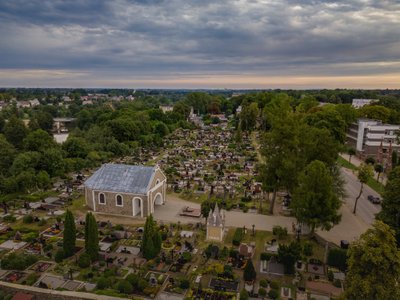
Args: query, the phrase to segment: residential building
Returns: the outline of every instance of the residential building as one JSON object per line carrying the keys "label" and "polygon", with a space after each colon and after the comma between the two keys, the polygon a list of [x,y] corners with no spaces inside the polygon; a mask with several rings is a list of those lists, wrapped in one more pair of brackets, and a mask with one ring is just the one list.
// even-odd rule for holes
{"label": "residential building", "polygon": [[161,105],[160,104],[159,109],[161,109],[163,113],[170,112],[174,111],[173,110],[173,106],[171,105]]}
{"label": "residential building", "polygon": [[381,121],[368,119],[360,119],[351,125],[347,134],[347,144],[355,149],[358,155],[362,158],[373,157],[385,166],[390,167],[392,151],[400,152],[400,146],[397,135],[400,131],[400,125],[383,124]]}
{"label": "residential building", "polygon": [[166,198],[166,177],[158,167],[137,166],[121,164],[105,164],[100,168],[84,183],[85,189],[85,197],[87,206],[96,212],[115,215],[146,217],[155,212],[155,207],[165,204]]}
{"label": "residential building", "polygon": [[375,102],[380,101],[376,99],[353,99],[352,102],[352,106],[355,108],[360,108],[366,105],[368,105]]}

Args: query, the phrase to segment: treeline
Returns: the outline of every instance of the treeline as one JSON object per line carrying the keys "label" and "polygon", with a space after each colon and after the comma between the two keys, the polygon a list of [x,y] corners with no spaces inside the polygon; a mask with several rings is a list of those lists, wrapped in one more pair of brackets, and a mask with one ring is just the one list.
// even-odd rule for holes
{"label": "treeline", "polygon": [[141,147],[157,148],[163,145],[163,138],[178,127],[191,128],[191,124],[186,121],[186,117],[178,112],[168,112],[164,114],[158,107],[158,102],[146,102],[138,100],[134,102],[123,102],[113,105],[105,104],[101,106],[85,107],[75,114],[77,126],[70,134],[66,142],[61,145],[56,143],[50,131],[53,125],[53,116],[42,106],[36,110],[32,110],[29,116],[19,110],[2,112],[0,116],[0,195],[17,192],[30,192],[40,189],[45,189],[50,187],[52,177],[63,176],[67,173],[97,166],[101,163],[116,157],[134,154]]}

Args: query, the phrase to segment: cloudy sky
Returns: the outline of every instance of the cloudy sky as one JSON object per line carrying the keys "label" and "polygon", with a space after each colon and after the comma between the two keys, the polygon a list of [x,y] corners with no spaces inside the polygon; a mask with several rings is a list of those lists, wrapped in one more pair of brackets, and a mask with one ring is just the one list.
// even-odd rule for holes
{"label": "cloudy sky", "polygon": [[55,87],[117,87],[140,88],[330,88],[400,88],[400,1],[374,0],[323,1],[313,0],[104,0],[0,0],[0,86]]}

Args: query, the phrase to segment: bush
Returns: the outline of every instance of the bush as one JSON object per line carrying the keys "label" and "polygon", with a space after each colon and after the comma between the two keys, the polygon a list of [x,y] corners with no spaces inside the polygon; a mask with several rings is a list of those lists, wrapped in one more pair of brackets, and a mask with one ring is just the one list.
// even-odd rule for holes
{"label": "bush", "polygon": [[248,210],[248,206],[247,208],[246,206],[242,208],[242,211],[245,213],[247,213],[249,209]]}
{"label": "bush", "polygon": [[187,279],[182,279],[180,282],[179,288],[180,287],[182,289],[188,289],[190,286],[190,281]]}
{"label": "bush", "polygon": [[189,252],[183,252],[182,255],[182,257],[185,262],[187,262],[191,261],[192,257],[191,253]]}
{"label": "bush", "polygon": [[279,289],[279,283],[275,281],[272,281],[270,284],[271,289],[275,289],[275,290]]}
{"label": "bush", "polygon": [[120,293],[127,294],[131,294],[133,292],[133,288],[131,284],[126,280],[120,280],[117,284],[117,289]]}
{"label": "bush", "polygon": [[59,250],[55,253],[55,257],[54,258],[57,263],[63,262],[62,261],[65,257],[64,251],[61,249]]}
{"label": "bush", "polygon": [[279,298],[279,294],[278,290],[272,289],[268,292],[268,296],[272,299],[277,299]]}
{"label": "bush", "polygon": [[305,242],[303,246],[303,254],[306,256],[311,256],[313,253],[313,244],[310,242]]}
{"label": "bush", "polygon": [[86,268],[90,266],[91,262],[91,260],[89,254],[85,253],[83,254],[79,257],[78,264],[80,268]]}
{"label": "bush", "polygon": [[301,247],[299,243],[293,241],[288,245],[284,245],[280,244],[279,246],[278,253],[278,259],[284,266],[285,275],[286,274],[294,274],[295,269],[294,265],[296,261],[300,258],[301,251]]}
{"label": "bush", "polygon": [[29,215],[25,215],[23,218],[23,223],[28,224],[34,223],[33,222],[34,220],[32,215],[28,214]]}
{"label": "bush", "polygon": [[233,246],[234,245],[239,246],[243,238],[244,232],[243,234],[243,229],[241,228],[236,228],[232,241]]}
{"label": "bush", "polygon": [[134,274],[133,273],[129,274],[126,278],[127,281],[128,279],[128,281],[132,286],[132,287],[136,289],[138,287],[139,277],[137,274]]}
{"label": "bush", "polygon": [[138,286],[137,287],[139,291],[142,291],[147,288],[149,284],[148,281],[142,278],[140,278],[138,282]]}
{"label": "bush", "polygon": [[332,271],[330,270],[327,275],[328,279],[328,280],[332,282],[334,279],[334,275]]}
{"label": "bush", "polygon": [[96,287],[98,289],[105,289],[109,287],[109,280],[107,278],[101,277],[97,280]]}
{"label": "bush", "polygon": [[38,223],[39,226],[42,226],[47,224],[47,220],[43,218],[41,219],[40,220]]}
{"label": "bush", "polygon": [[259,283],[261,287],[265,288],[268,287],[268,283],[266,279],[261,279]]}
{"label": "bush", "polygon": [[267,293],[265,289],[263,288],[259,288],[258,292],[259,296],[263,297],[264,298],[265,297]]}
{"label": "bush", "polygon": [[26,242],[31,242],[38,237],[39,234],[36,232],[31,232],[27,233],[23,235],[22,236],[22,240]]}
{"label": "bush", "polygon": [[249,298],[248,292],[247,291],[243,289],[243,290],[240,291],[240,300],[248,300]]}
{"label": "bush", "polygon": [[243,202],[248,203],[246,202],[251,202],[252,201],[252,197],[250,195],[246,197],[242,197],[241,200]]}
{"label": "bush", "polygon": [[36,256],[28,254],[22,254],[11,253],[11,254],[5,257],[1,260],[1,267],[2,269],[11,270],[23,270],[33,264],[38,260]]}
{"label": "bush", "polygon": [[278,226],[274,226],[273,229],[273,235],[276,235],[279,239],[283,239],[284,238],[288,235],[287,228],[285,227]]}
{"label": "bush", "polygon": [[337,248],[333,248],[329,250],[328,255],[328,265],[335,267],[341,270],[341,271],[345,271],[347,268],[347,250],[345,249]]}
{"label": "bush", "polygon": [[336,287],[341,288],[342,287],[341,282],[339,279],[337,279],[333,281],[333,285]]}
{"label": "bush", "polygon": [[7,222],[12,223],[16,221],[16,217],[13,215],[8,215],[4,217],[3,216],[3,221]]}
{"label": "bush", "polygon": [[44,246],[43,250],[46,252],[53,250],[53,245],[51,244],[46,244],[48,245]]}
{"label": "bush", "polygon": [[260,255],[260,260],[264,260],[269,261],[272,256],[274,256],[274,254],[265,252],[262,252]]}

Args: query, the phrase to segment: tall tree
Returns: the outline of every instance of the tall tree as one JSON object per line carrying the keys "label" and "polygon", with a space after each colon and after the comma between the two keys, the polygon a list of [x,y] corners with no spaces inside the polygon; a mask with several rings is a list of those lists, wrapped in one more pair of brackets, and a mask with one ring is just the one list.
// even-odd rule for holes
{"label": "tall tree", "polygon": [[152,215],[148,216],[145,223],[143,235],[142,240],[141,251],[143,255],[146,259],[151,259],[158,255],[161,249],[161,239],[158,231],[156,222],[154,220]]}
{"label": "tall tree", "polygon": [[364,300],[373,300],[378,299],[393,300],[400,299],[400,287],[398,283],[400,282],[400,253],[397,248],[393,230],[387,225],[380,221],[376,221],[371,229],[361,235],[360,239],[352,244],[348,253],[348,271],[346,277],[346,284],[345,295],[346,299],[353,300],[363,299]]}
{"label": "tall tree", "polygon": [[390,226],[395,231],[398,244],[400,245],[400,192],[400,166],[398,166],[390,172],[383,196],[382,207],[382,211],[378,214],[378,218]]}
{"label": "tall tree", "polygon": [[15,157],[16,153],[16,151],[13,145],[7,141],[4,135],[0,134],[0,175],[5,175],[9,173],[9,169],[11,166]]}
{"label": "tall tree", "polygon": [[240,123],[242,128],[241,129],[245,131],[251,131],[255,128],[258,114],[259,114],[258,104],[254,102],[248,105],[244,105],[240,114]]}
{"label": "tall tree", "polygon": [[397,151],[393,151],[392,154],[392,168],[395,168],[399,163],[398,159],[398,155]]}
{"label": "tall tree", "polygon": [[87,221],[88,221],[85,227],[85,238],[88,238],[85,241],[86,248],[86,252],[90,257],[92,261],[96,261],[98,258],[99,247],[98,228],[96,220],[93,214],[90,212],[88,218],[87,216]]}
{"label": "tall tree", "polygon": [[380,177],[381,173],[385,170],[384,169],[382,164],[375,164],[374,167],[375,172],[378,174],[377,177],[377,181],[379,182]]}
{"label": "tall tree", "polygon": [[358,169],[358,179],[360,182],[361,183],[359,195],[356,198],[353,211],[353,214],[356,214],[356,210],[358,201],[362,194],[364,185],[365,184],[367,183],[369,179],[373,177],[373,171],[371,166],[366,164],[361,164],[359,168]]}
{"label": "tall tree", "polygon": [[28,130],[22,120],[19,119],[15,116],[11,116],[4,129],[4,133],[7,140],[17,148],[20,149],[22,148],[22,143],[28,132]]}
{"label": "tall tree", "polygon": [[338,212],[341,204],[338,195],[336,195],[334,188],[334,183],[329,171],[321,161],[312,161],[299,176],[299,183],[293,194],[293,198],[291,203],[291,207],[297,220],[310,226],[312,233],[317,228],[321,228],[328,231],[332,226],[340,221],[340,216]]}
{"label": "tall tree", "polygon": [[76,229],[74,216],[70,210],[67,210],[65,217],[64,225],[63,240],[63,249],[64,251],[65,257],[69,257],[73,255],[75,253],[76,237]]}

